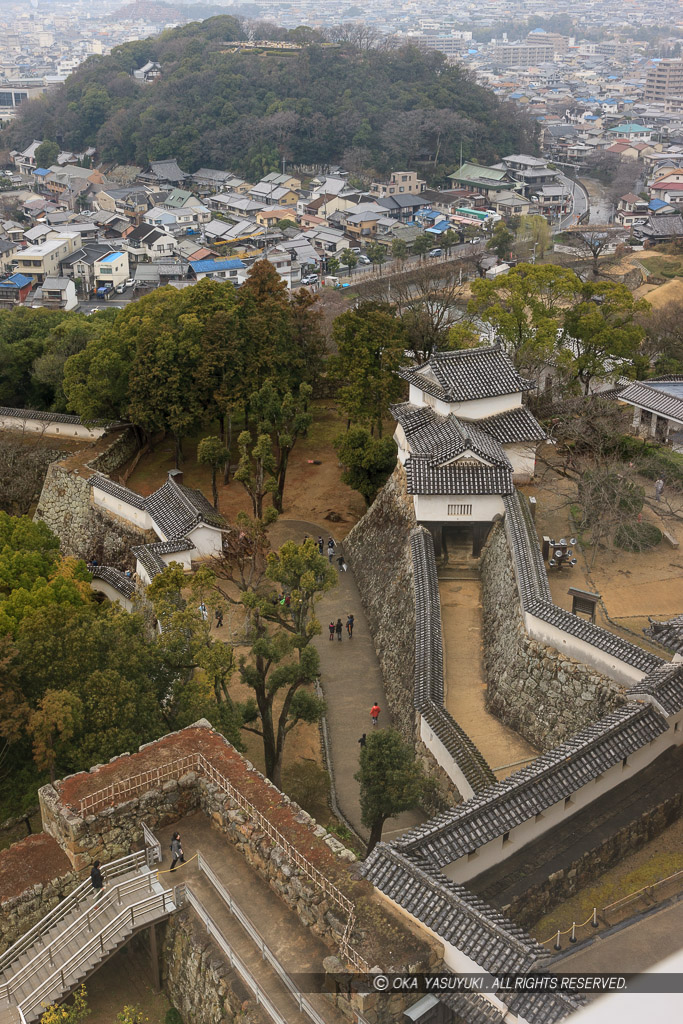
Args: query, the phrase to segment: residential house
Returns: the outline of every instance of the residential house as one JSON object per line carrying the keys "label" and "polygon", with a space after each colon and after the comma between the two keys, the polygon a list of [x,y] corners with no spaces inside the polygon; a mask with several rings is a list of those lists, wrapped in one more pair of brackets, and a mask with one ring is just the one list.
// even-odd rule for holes
{"label": "residential house", "polygon": [[502,191],[493,195],[491,199],[491,207],[506,220],[514,217],[527,215],[531,210],[532,203],[529,199],[517,192],[511,191]]}
{"label": "residential house", "polygon": [[250,184],[243,179],[227,171],[215,170],[208,168],[201,168],[192,175],[192,181],[193,189],[201,195],[207,196],[226,191],[245,193],[251,188]]}
{"label": "residential house", "polygon": [[624,227],[630,227],[636,224],[643,224],[647,221],[649,214],[647,201],[642,199],[633,193],[627,193],[619,199],[615,215],[615,219],[618,224]]}
{"label": "residential house", "polygon": [[254,221],[246,219],[240,219],[231,224],[221,220],[212,220],[204,226],[203,234],[208,244],[219,245],[231,244],[256,240],[265,237],[266,229]]}
{"label": "residential house", "polygon": [[545,184],[536,189],[532,189],[529,196],[535,207],[534,211],[549,219],[553,219],[567,213],[570,209],[571,195],[563,182],[559,180],[551,184]]}
{"label": "residential house", "polygon": [[9,308],[25,302],[30,294],[34,284],[33,278],[20,273],[15,273],[0,281],[0,308]]}
{"label": "residential house", "polygon": [[481,192],[488,197],[489,193],[494,193],[510,189],[512,179],[505,169],[489,167],[469,163],[465,163],[455,172],[448,176],[450,180],[456,183]]}
{"label": "residential house", "polygon": [[37,166],[35,156],[35,152],[42,143],[38,140],[34,139],[30,145],[22,151],[13,153],[13,162],[18,172],[23,175],[31,175]]}
{"label": "residential house", "polygon": [[[112,253],[117,253],[125,258],[126,273],[123,279],[127,279],[130,275],[129,265],[127,253],[121,253],[114,245],[107,243],[87,243],[72,252],[60,262],[60,276],[71,278],[80,283],[79,289],[84,296],[93,294],[100,285],[103,278],[114,278],[114,274],[100,274],[101,260]],[[120,275],[116,274],[116,284],[120,281]]]}
{"label": "residential house", "polygon": [[34,245],[26,247],[15,255],[14,262],[19,272],[33,278],[35,282],[41,283],[47,277],[59,277],[60,262],[73,252],[80,244],[80,237],[76,232],[74,235],[53,237],[40,245]]}
{"label": "residential house", "polygon": [[130,269],[128,253],[121,251],[112,251],[96,259],[93,264],[93,274],[96,288],[99,292],[102,288],[115,287],[125,282],[130,277]]}
{"label": "residential house", "polygon": [[296,224],[294,211],[290,208],[271,207],[267,207],[256,212],[254,219],[258,225],[272,229],[276,228],[279,221],[284,220],[289,220]]}
{"label": "residential house", "polygon": [[243,218],[254,216],[259,211],[266,207],[266,203],[252,199],[247,195],[234,192],[216,194],[206,200],[208,208],[225,214]]}
{"label": "residential house", "polygon": [[189,274],[197,280],[207,277],[218,280],[229,280],[236,284],[238,280],[238,271],[245,270],[246,266],[240,258],[221,258],[215,257],[189,262]]}
{"label": "residential house", "polygon": [[402,195],[388,195],[378,199],[377,204],[385,210],[388,216],[406,223],[410,222],[415,219],[416,213],[425,205],[424,201],[419,195],[411,194],[406,194]]}
{"label": "residential house", "polygon": [[370,187],[370,192],[380,197],[391,196],[399,194],[415,194],[424,191],[426,187],[426,182],[418,177],[417,172],[409,171],[393,171],[388,182],[373,182]]}
{"label": "residential house", "polygon": [[651,142],[652,130],[636,123],[627,123],[618,125],[612,128],[608,129],[608,134],[613,138],[625,139],[631,142]]}
{"label": "residential house", "polygon": [[532,193],[538,193],[541,187],[547,185],[557,185],[560,180],[557,171],[548,167],[547,159],[521,154],[504,157],[501,166],[506,172],[512,181],[517,182],[519,188],[528,198]]}
{"label": "residential house", "polygon": [[634,227],[634,233],[645,241],[654,244],[661,242],[666,242],[683,238],[683,216],[679,213],[671,215],[650,215],[644,224]]}
{"label": "residential house", "polygon": [[254,200],[270,206],[276,205],[290,207],[295,207],[299,199],[299,194],[293,188],[264,179],[252,186],[249,192],[249,196]]}
{"label": "residential house", "polygon": [[620,387],[616,396],[618,401],[632,406],[634,410],[632,425],[635,433],[672,444],[675,450],[683,453],[683,375],[673,375],[664,377],[629,382],[624,388]]}
{"label": "residential house", "polygon": [[171,233],[148,224],[142,223],[135,228],[126,236],[125,241],[132,262],[136,263],[146,259],[154,259],[162,256],[176,254],[176,239]]}
{"label": "residential house", "polygon": [[659,199],[676,206],[683,204],[683,170],[676,170],[668,173],[654,182],[649,187],[649,192],[652,199]]}
{"label": "residential house", "polygon": [[74,281],[64,277],[47,277],[36,291],[34,299],[42,304],[45,308],[56,309],[67,311],[75,309],[78,305],[78,300]]}
{"label": "residential house", "polygon": [[14,256],[21,248],[19,241],[14,241],[8,238],[0,238],[0,275],[7,272],[13,264],[14,260]]}
{"label": "residential house", "polygon": [[262,182],[269,183],[275,186],[287,188],[295,191],[301,189],[302,183],[300,179],[292,175],[285,173],[271,172],[261,179]]}
{"label": "residential house", "polygon": [[96,207],[100,210],[116,214],[128,218],[133,224],[138,224],[146,210],[152,205],[150,198],[151,190],[147,187],[139,185],[121,187],[107,186],[97,192],[95,200]]}

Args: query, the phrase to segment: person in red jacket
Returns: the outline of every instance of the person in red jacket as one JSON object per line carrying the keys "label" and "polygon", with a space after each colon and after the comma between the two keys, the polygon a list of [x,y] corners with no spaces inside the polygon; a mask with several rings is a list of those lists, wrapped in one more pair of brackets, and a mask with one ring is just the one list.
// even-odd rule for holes
{"label": "person in red jacket", "polygon": [[381,709],[376,701],[373,706],[370,710],[370,714],[372,719],[372,723],[373,727],[377,726],[380,713]]}

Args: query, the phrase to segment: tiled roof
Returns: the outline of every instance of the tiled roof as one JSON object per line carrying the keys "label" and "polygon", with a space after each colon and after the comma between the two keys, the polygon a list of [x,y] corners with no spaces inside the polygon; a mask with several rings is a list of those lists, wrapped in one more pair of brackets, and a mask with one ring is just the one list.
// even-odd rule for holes
{"label": "tiled roof", "polygon": [[516,408],[478,421],[478,426],[484,431],[503,444],[508,443],[543,440],[547,435],[533,415],[526,406],[521,405]]}
{"label": "tiled roof", "polygon": [[587,1001],[583,997],[561,992],[545,992],[521,991],[512,996],[507,1002],[510,1011],[530,1024],[554,1024],[578,1010]]}
{"label": "tiled roof", "polygon": [[629,695],[637,699],[644,695],[653,697],[668,716],[675,714],[683,708],[683,662],[665,663],[656,669],[630,691]]}
{"label": "tiled roof", "polygon": [[167,568],[166,564],[153,549],[153,545],[140,545],[132,548],[132,552],[146,571],[150,580]]}
{"label": "tiled roof", "polygon": [[178,537],[171,540],[157,542],[147,545],[148,549],[154,553],[159,555],[193,550],[195,546],[187,537]]}
{"label": "tiled roof", "polygon": [[139,494],[119,484],[107,477],[101,474],[96,474],[88,480],[91,487],[95,487],[117,499],[130,505],[140,510],[145,509],[145,499]]}
{"label": "tiled roof", "polygon": [[478,348],[458,350],[433,354],[428,361],[416,367],[404,367],[398,370],[399,375],[426,392],[449,402],[457,402],[515,393],[532,389],[536,386],[533,382],[522,378],[509,358],[499,345]]}
{"label": "tiled roof", "polygon": [[79,416],[57,413],[28,409],[22,409],[7,407],[0,407],[0,416],[4,416],[34,420],[43,420],[51,422],[79,425],[83,422]]}
{"label": "tiled roof", "polygon": [[436,866],[442,867],[479,848],[562,800],[667,730],[667,721],[651,706],[630,702],[600,720],[586,727],[552,750],[538,757],[529,765],[454,808],[409,831],[391,844],[405,854],[419,853]]}
{"label": "tiled roof", "polygon": [[645,634],[649,636],[664,646],[677,653],[683,654],[683,615],[666,621],[658,622],[650,619],[650,626],[644,630]]}
{"label": "tiled roof", "polygon": [[455,1015],[454,1020],[461,1021],[465,1024],[498,1024],[502,1021],[506,1011],[503,1007],[493,1003],[482,994],[477,992],[456,991],[440,995],[440,1001],[446,1004]]}
{"label": "tiled roof", "polygon": [[493,772],[476,746],[444,707],[443,657],[440,602],[432,536],[422,528],[415,528],[410,534],[414,581],[416,616],[414,706],[443,744],[475,793],[496,781]]}
{"label": "tiled roof", "polygon": [[405,464],[409,494],[470,495],[484,495],[488,494],[507,495],[513,492],[511,468],[500,466],[471,465],[461,466],[451,464],[446,466],[433,466],[428,459],[410,457]]}
{"label": "tiled roof", "polygon": [[186,487],[169,479],[163,486],[145,499],[144,506],[154,521],[169,540],[186,534],[200,522],[222,529],[227,525],[224,517],[217,512],[200,491]]}
{"label": "tiled roof", "polygon": [[516,579],[523,608],[527,612],[626,663],[645,672],[650,672],[661,664],[661,659],[647,651],[596,625],[553,604],[540,546],[527,509],[518,492],[514,492],[503,499],[505,506],[505,528],[512,553]]}
{"label": "tiled roof", "polygon": [[122,572],[114,567],[104,566],[94,566],[88,570],[94,578],[102,580],[107,583],[120,593],[124,598],[131,599],[135,592],[135,586],[133,581]]}
{"label": "tiled roof", "polygon": [[404,428],[413,455],[426,456],[432,465],[438,465],[469,450],[486,460],[502,466],[510,466],[509,461],[499,442],[493,437],[483,431],[478,424],[460,419],[453,415],[440,416],[429,409],[420,410],[421,416],[416,415],[416,406],[406,402],[405,406],[392,406],[392,413]]}
{"label": "tiled roof", "polygon": [[385,843],[378,843],[363,865],[363,875],[385,895],[447,942],[451,943],[486,970],[494,972],[526,972],[548,956],[547,952],[519,927],[469,891],[440,875],[436,876],[426,869],[426,865]]}
{"label": "tiled roof", "polygon": [[619,400],[624,401],[652,412],[683,422],[683,399],[667,392],[649,386],[647,382],[639,381],[632,381],[619,395]]}

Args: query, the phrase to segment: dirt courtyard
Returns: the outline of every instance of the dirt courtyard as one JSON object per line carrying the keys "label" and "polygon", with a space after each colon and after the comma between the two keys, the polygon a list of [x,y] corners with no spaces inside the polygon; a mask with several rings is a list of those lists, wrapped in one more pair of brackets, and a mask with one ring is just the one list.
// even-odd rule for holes
{"label": "dirt courtyard", "polygon": [[[664,650],[643,636],[643,629],[648,626],[648,615],[662,621],[683,613],[683,548],[674,548],[663,538],[657,547],[641,552],[630,552],[614,547],[599,550],[593,562],[593,549],[576,544],[575,553],[578,561],[576,567],[559,570],[548,569],[551,592],[556,604],[571,611],[572,599],[567,590],[572,587],[600,593],[603,607],[598,606],[596,623],[662,656]],[[555,540],[574,537],[576,528],[571,519],[570,506],[576,499],[576,484],[553,471],[539,467],[537,480],[519,489],[527,497],[535,496],[537,503],[536,524],[539,542],[545,534]],[[661,517],[652,505],[654,487],[652,481],[642,478],[640,482],[645,489],[646,501],[642,514],[644,519],[656,525],[683,545],[683,524],[670,516]]]}

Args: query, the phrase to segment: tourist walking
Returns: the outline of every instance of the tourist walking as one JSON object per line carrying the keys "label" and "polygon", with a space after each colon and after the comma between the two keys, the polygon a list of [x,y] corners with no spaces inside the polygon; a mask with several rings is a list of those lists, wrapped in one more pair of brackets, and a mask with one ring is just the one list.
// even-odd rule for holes
{"label": "tourist walking", "polygon": [[323,537],[319,536],[317,541],[319,553],[321,555],[323,555],[324,545]]}
{"label": "tourist walking", "polygon": [[335,631],[337,635],[337,639],[340,643],[342,640],[342,621],[339,617],[335,626]]}
{"label": "tourist walking", "polygon": [[207,621],[208,617],[208,612],[205,603],[202,601],[198,607],[201,617],[203,621]]}
{"label": "tourist walking", "polygon": [[366,746],[366,733],[362,733],[364,734],[359,738],[358,742],[360,746],[361,750]]}
{"label": "tourist walking", "polygon": [[220,609],[216,609],[215,613],[216,627],[223,627],[223,611]]}
{"label": "tourist walking", "polygon": [[340,572],[347,572],[347,566],[345,560],[343,556],[338,556],[337,561]]}
{"label": "tourist walking", "polygon": [[104,887],[104,878],[100,869],[101,860],[96,860],[93,865],[90,875],[92,887],[94,892],[94,898],[96,902],[102,894]]}
{"label": "tourist walking", "polygon": [[172,861],[170,871],[175,871],[177,862],[185,863],[184,854],[182,848],[180,836],[179,832],[175,831],[173,835],[171,843]]}
{"label": "tourist walking", "polygon": [[376,727],[378,723],[378,720],[381,710],[377,702],[375,702],[373,706],[370,710],[370,714],[372,719],[372,723],[373,727]]}
{"label": "tourist walking", "polygon": [[334,541],[331,537],[328,539],[327,548],[328,560],[331,565],[333,558],[336,546]]}
{"label": "tourist walking", "polygon": [[334,641],[335,628],[335,624],[332,620],[329,624],[329,637],[330,641]]}
{"label": "tourist walking", "polygon": [[655,483],[655,501],[661,501],[661,497],[665,485],[662,477],[659,477]]}
{"label": "tourist walking", "polygon": [[354,622],[354,616],[350,613],[347,618],[346,624],[346,628],[349,639],[352,639],[353,634]]}

